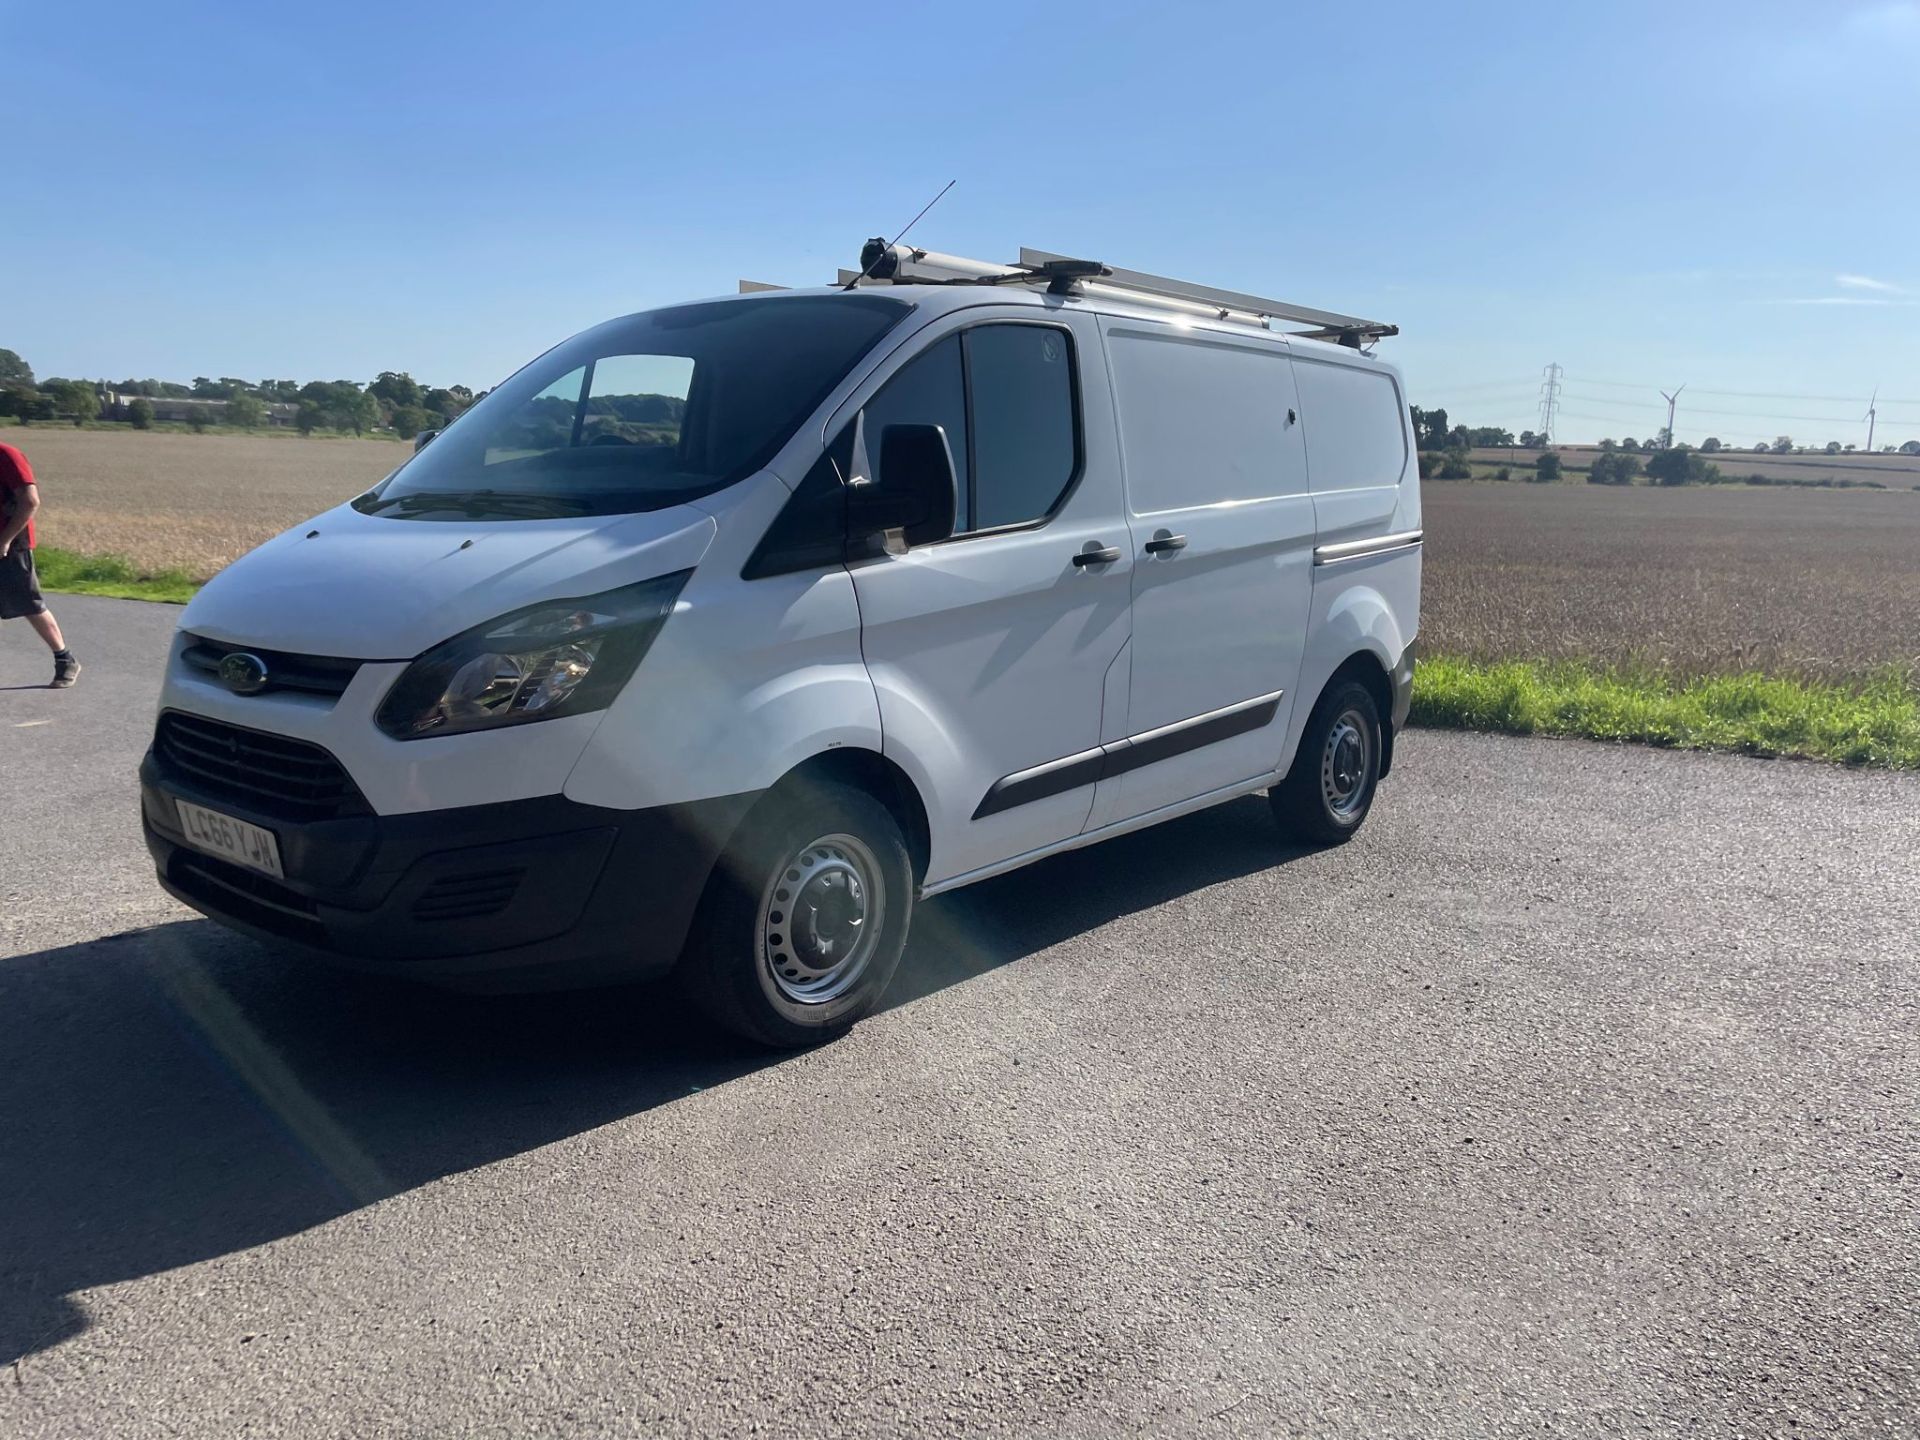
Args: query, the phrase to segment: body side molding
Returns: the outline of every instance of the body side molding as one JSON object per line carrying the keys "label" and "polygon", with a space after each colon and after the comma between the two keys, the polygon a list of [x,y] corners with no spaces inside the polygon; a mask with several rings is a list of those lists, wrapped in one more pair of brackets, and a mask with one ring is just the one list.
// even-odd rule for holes
{"label": "body side molding", "polygon": [[1423,542],[1423,530],[1412,530],[1352,541],[1316,546],[1313,553],[1313,562],[1316,567],[1420,547]]}
{"label": "body side molding", "polygon": [[1274,718],[1285,691],[1276,691],[1007,775],[993,784],[970,817],[975,820],[1136,769],[1267,726]]}

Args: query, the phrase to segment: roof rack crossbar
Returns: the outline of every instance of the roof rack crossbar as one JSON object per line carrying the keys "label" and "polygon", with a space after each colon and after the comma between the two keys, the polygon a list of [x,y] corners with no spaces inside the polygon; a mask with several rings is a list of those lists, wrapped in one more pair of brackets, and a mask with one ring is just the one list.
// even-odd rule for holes
{"label": "roof rack crossbar", "polygon": [[1052,293],[1133,301],[1189,314],[1274,328],[1275,323],[1309,327],[1287,334],[1355,347],[1398,333],[1398,326],[1249,294],[1113,267],[1076,257],[1022,246],[1017,263],[986,262],[874,239],[863,251],[861,271],[840,270],[839,284],[1045,284]]}
{"label": "roof rack crossbar", "polygon": [[[1106,267],[1107,272],[1095,282],[1101,288],[1131,291],[1159,298],[1197,303],[1227,311],[1240,311],[1263,319],[1311,325],[1310,338],[1342,339],[1348,336],[1379,338],[1399,333],[1397,326],[1240,292],[1231,291],[1115,267]],[[1019,266],[1033,269],[1074,258],[1022,246]]]}

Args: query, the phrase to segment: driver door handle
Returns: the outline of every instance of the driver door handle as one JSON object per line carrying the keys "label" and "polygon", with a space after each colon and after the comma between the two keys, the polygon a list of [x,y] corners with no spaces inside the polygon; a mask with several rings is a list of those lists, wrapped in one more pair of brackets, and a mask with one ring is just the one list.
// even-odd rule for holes
{"label": "driver door handle", "polygon": [[1188,540],[1185,535],[1161,533],[1151,538],[1144,546],[1145,553],[1152,554],[1177,551],[1186,547]]}
{"label": "driver door handle", "polygon": [[1117,547],[1091,545],[1071,557],[1072,564],[1077,567],[1115,563],[1121,559],[1121,552]]}

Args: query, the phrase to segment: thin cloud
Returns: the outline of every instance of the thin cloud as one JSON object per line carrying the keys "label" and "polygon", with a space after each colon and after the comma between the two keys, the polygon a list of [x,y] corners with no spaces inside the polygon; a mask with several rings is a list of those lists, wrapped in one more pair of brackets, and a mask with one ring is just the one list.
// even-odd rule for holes
{"label": "thin cloud", "polygon": [[1876,39],[1920,40],[1920,4],[1912,0],[1890,0],[1890,2],[1866,6],[1847,15],[1844,28],[1855,35]]}
{"label": "thin cloud", "polygon": [[1835,276],[1835,283],[1844,288],[1864,290],[1886,294],[1897,295],[1906,294],[1904,287],[1893,283],[1858,274],[1844,273]]}
{"label": "thin cloud", "polygon": [[1882,296],[1824,296],[1819,297],[1773,299],[1760,302],[1765,304],[1796,306],[1883,307],[1908,307],[1920,305],[1920,300],[1906,299]]}

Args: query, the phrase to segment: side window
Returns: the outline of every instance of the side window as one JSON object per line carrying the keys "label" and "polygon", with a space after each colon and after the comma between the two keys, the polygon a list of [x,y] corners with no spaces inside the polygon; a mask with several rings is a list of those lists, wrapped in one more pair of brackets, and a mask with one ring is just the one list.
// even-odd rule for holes
{"label": "side window", "polygon": [[1050,513],[1072,480],[1078,464],[1075,401],[1068,334],[1050,326],[1003,324],[987,325],[965,332],[971,400],[973,473],[967,529],[980,530],[1035,521]]}
{"label": "side window", "polygon": [[1078,463],[1078,422],[1070,336],[1054,326],[1006,323],[981,325],[943,339],[897,374],[864,408],[868,476],[884,484],[878,469],[878,439],[888,424],[933,423],[945,428],[959,483],[959,534],[1038,521],[1052,510],[1074,478]]}
{"label": "side window", "polygon": [[485,453],[484,464],[491,465],[587,446],[633,446],[671,451],[679,444],[694,368],[692,358],[667,355],[613,355],[573,369],[542,390],[499,426]]}
{"label": "side window", "polygon": [[613,355],[595,361],[582,415],[579,444],[595,445],[673,446],[679,443],[695,364],[690,358],[668,355]]}
{"label": "side window", "polygon": [[877,483],[886,483],[878,468],[880,440],[886,426],[896,424],[937,424],[944,428],[963,495],[968,473],[969,454],[967,416],[960,339],[956,334],[940,341],[897,373],[864,408],[864,429],[868,453],[866,474]]}

